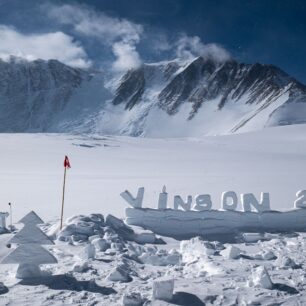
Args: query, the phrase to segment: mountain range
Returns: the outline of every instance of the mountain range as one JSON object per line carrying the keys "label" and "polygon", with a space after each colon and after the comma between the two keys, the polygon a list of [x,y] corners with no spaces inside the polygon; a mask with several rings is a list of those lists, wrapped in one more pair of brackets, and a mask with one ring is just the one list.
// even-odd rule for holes
{"label": "mountain range", "polygon": [[273,65],[240,63],[232,59],[220,62],[210,58],[198,57],[187,61],[175,60],[141,65],[139,68],[130,70],[120,76],[101,71],[90,71],[70,67],[56,60],[42,60],[28,61],[12,57],[9,61],[0,60],[0,132],[49,132],[72,133],[96,133],[101,134],[158,137],[196,137],[206,135],[217,135],[251,131],[273,126],[306,123],[306,86]]}

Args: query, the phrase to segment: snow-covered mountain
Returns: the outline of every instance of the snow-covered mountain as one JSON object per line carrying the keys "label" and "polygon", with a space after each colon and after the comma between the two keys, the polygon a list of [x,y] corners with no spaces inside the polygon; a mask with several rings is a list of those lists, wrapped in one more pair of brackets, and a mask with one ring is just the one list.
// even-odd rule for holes
{"label": "snow-covered mountain", "polygon": [[119,134],[136,136],[167,137],[214,135],[256,130],[271,126],[306,123],[306,87],[275,66],[258,64],[243,64],[233,60],[220,62],[199,57],[191,61],[183,62],[177,60],[152,64],[143,64],[139,69],[132,69],[119,78],[111,78],[102,72],[93,72],[72,68],[54,60],[47,61],[39,60],[30,62],[14,58],[8,62],[0,61],[0,132],[73,132]]}

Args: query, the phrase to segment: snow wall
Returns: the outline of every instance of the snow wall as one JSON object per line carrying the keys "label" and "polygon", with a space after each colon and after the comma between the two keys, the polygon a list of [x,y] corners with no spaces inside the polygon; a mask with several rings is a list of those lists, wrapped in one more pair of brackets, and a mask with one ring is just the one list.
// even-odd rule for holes
{"label": "snow wall", "polygon": [[299,209],[283,212],[278,211],[252,212],[211,210],[205,211],[187,211],[168,209],[161,210],[146,208],[126,208],[126,224],[137,226],[150,230],[159,235],[170,237],[180,240],[185,239],[189,239],[196,236],[200,236],[208,240],[234,241],[243,233],[266,233],[306,232],[306,209]]}

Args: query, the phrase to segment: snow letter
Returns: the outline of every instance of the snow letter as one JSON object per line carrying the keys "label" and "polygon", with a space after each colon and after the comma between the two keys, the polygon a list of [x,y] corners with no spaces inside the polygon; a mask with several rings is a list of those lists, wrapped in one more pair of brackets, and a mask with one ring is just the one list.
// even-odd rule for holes
{"label": "snow letter", "polygon": [[162,192],[159,194],[158,207],[159,210],[167,209],[167,205],[168,193],[166,191],[166,186],[164,186]]}
{"label": "snow letter", "polygon": [[177,195],[175,196],[174,197],[174,209],[176,210],[180,209],[179,208],[180,205],[183,209],[183,210],[187,211],[191,209],[192,200],[192,196],[189,195],[187,198],[187,203],[185,203],[181,197]]}
{"label": "snow letter", "polygon": [[241,197],[243,209],[245,212],[249,212],[252,211],[252,207],[258,212],[268,211],[270,210],[270,206],[269,193],[261,193],[261,197],[260,204],[258,201],[252,193],[248,193],[250,194],[241,194]]}
{"label": "snow letter", "polygon": [[205,195],[197,195],[195,198],[196,203],[193,208],[193,209],[199,211],[210,210],[212,206],[211,196],[207,194],[203,194]]}
{"label": "snow letter", "polygon": [[143,199],[144,195],[144,187],[142,187],[138,189],[137,197],[135,199],[128,190],[125,191],[120,194],[122,198],[126,200],[132,207],[137,208],[141,208],[142,206]]}
{"label": "snow letter", "polygon": [[233,191],[226,191],[228,192],[223,192],[221,197],[222,205],[222,209],[225,210],[236,210],[237,208],[238,202],[238,198],[235,192]]}
{"label": "snow letter", "polygon": [[306,190],[301,190],[296,193],[296,195],[297,199],[295,200],[294,205],[295,208],[306,208]]}

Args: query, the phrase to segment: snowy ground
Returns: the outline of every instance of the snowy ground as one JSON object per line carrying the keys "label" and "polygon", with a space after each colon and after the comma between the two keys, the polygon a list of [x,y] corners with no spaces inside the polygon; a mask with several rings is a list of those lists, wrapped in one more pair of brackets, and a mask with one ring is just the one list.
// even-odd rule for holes
{"label": "snowy ground", "polygon": [[67,217],[76,213],[83,214],[95,212],[110,213],[123,217],[126,203],[118,194],[128,188],[135,196],[138,188],[143,185],[146,189],[143,207],[156,207],[159,193],[165,183],[169,196],[169,207],[173,207],[173,195],[178,194],[183,196],[207,193],[212,194],[213,208],[219,208],[221,192],[231,190],[241,193],[254,192],[257,196],[261,191],[270,192],[272,209],[287,210],[292,208],[296,191],[305,189],[306,173],[305,169],[306,159],[306,125],[300,125],[266,129],[258,132],[226,136],[210,137],[199,139],[144,139],[140,138],[62,135],[24,134],[0,134],[0,187],[0,208],[3,212],[8,209],[7,203],[12,201],[14,208],[14,217],[15,222],[33,208],[45,220],[57,219],[60,211],[64,154],[69,156],[72,167],[68,172],[65,213]]}
{"label": "snowy ground", "polygon": [[[178,194],[182,196],[208,193],[212,195],[214,208],[219,208],[221,191],[234,190],[238,193],[253,192],[257,194],[261,191],[270,192],[272,209],[287,210],[292,209],[296,191],[305,188],[306,174],[306,125],[267,129],[254,133],[198,139],[147,139],[116,137],[28,134],[24,135],[0,134],[0,173],[1,187],[0,196],[1,210],[6,212],[8,201],[14,204],[14,222],[33,209],[46,221],[56,222],[60,209],[64,154],[69,155],[72,167],[68,172],[65,217],[80,214],[101,213],[105,216],[110,213],[123,218],[126,205],[119,195],[126,188],[135,194],[139,186],[146,187],[144,207],[156,207],[159,192],[165,183],[170,196],[169,207],[173,205],[172,196]],[[0,265],[0,281],[6,287],[0,289],[0,305],[122,305],[122,296],[128,292],[140,292],[143,298],[151,301],[153,280],[165,275],[175,278],[175,293],[170,305],[280,305],[302,305],[306,303],[305,260],[306,241],[304,233],[292,236],[284,235],[269,236],[268,241],[236,244],[239,249],[237,258],[228,258],[223,249],[231,245],[207,245],[203,242],[188,242],[186,248],[180,248],[180,242],[167,239],[168,244],[156,247],[143,246],[136,252],[138,245],[133,242],[126,242],[121,250],[103,252],[97,251],[96,258],[88,261],[88,268],[81,272],[73,270],[75,262],[81,262],[80,255],[84,250],[85,243],[72,245],[58,240],[55,246],[49,248],[58,260],[58,264],[43,267],[54,275],[46,281],[42,279],[26,283],[20,283],[13,276],[17,266]],[[112,281],[106,278],[115,266],[123,265],[132,280],[128,282]],[[258,266],[265,266],[273,282],[269,289],[264,288],[267,283],[258,271]],[[0,258],[9,252],[5,245],[9,235],[1,235],[0,240]],[[167,305],[166,302],[152,301],[151,305]],[[153,265],[163,262],[166,266]]]}

